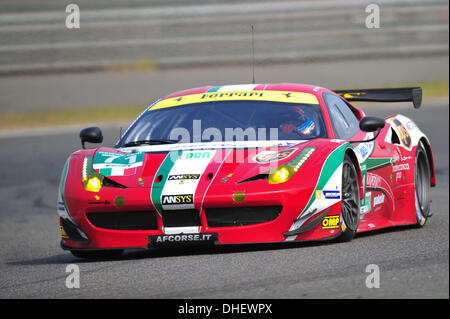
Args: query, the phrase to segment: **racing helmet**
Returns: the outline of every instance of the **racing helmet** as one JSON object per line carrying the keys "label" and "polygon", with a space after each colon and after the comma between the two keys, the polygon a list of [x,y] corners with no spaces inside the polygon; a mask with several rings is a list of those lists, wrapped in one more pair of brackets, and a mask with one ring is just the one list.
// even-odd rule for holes
{"label": "racing helmet", "polygon": [[308,117],[302,109],[298,106],[291,106],[290,109],[293,112],[289,112],[289,117],[286,118],[280,126],[281,132],[286,133],[295,133],[303,138],[307,138],[316,137],[315,131],[316,123],[312,119]]}

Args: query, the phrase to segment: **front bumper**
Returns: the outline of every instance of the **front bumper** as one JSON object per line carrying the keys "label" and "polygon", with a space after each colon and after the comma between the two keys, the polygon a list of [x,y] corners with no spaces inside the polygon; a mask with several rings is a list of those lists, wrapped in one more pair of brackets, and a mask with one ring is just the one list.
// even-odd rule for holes
{"label": "front bumper", "polygon": [[[319,240],[335,237],[340,231],[340,227],[324,227],[319,221],[311,228],[294,236],[289,231],[311,195],[313,189],[282,189],[274,191],[257,192],[245,191],[245,198],[237,203],[232,192],[222,193],[214,192],[197,201],[195,209],[188,212],[183,210],[176,210],[157,212],[151,201],[149,188],[132,188],[119,190],[112,188],[105,188],[99,193],[82,192],[75,196],[66,196],[66,204],[74,221],[87,237],[89,241],[81,241],[71,237],[67,230],[61,241],[61,246],[65,249],[147,248],[155,245],[154,236],[168,236],[159,238],[166,238],[168,243],[177,241],[171,240],[171,236],[181,234],[190,236],[195,240],[186,240],[185,243],[200,243],[196,238],[209,234],[214,234],[210,243],[221,244],[281,242],[288,240]],[[122,216],[125,220],[133,215],[147,216],[142,222],[144,229],[138,229],[135,222],[129,222],[124,226],[116,221],[116,226],[111,222],[104,222],[111,216]],[[328,208],[326,213],[320,218],[327,216],[340,216],[340,202]],[[212,222],[212,210],[216,216],[222,212],[228,212],[228,219]],[[105,217],[102,224],[91,216]],[[247,212],[248,218],[238,218],[243,211]],[[258,212],[266,212],[258,219],[254,213]],[[188,217],[172,218],[183,214]],[[140,216],[136,220],[143,220]]]}

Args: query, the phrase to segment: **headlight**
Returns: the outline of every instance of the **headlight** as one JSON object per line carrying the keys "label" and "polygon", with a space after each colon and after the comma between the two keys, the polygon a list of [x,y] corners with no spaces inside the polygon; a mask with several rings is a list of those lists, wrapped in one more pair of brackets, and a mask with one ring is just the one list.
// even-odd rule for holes
{"label": "headlight", "polygon": [[294,168],[285,166],[281,166],[276,169],[275,172],[269,174],[268,179],[269,184],[274,184],[283,183],[287,181],[290,177],[292,177],[295,172]]}
{"label": "headlight", "polygon": [[283,183],[290,179],[299,169],[304,163],[312,154],[315,151],[316,147],[305,147],[301,152],[290,161],[282,166],[278,167],[275,171],[270,172],[268,178],[268,184],[274,184]]}
{"label": "headlight", "polygon": [[95,192],[99,192],[102,187],[103,183],[103,179],[104,177],[93,170],[92,165],[92,156],[88,156],[84,158],[82,172],[82,182],[83,186],[86,191]]}
{"label": "headlight", "polygon": [[99,192],[102,187],[102,176],[90,176],[92,177],[88,177],[83,183],[85,190],[92,192]]}

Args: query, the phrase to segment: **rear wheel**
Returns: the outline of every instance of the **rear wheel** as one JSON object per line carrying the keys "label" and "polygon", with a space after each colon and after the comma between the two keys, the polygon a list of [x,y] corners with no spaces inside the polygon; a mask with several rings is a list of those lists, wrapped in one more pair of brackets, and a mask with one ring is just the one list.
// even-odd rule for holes
{"label": "rear wheel", "polygon": [[341,225],[342,233],[338,239],[340,241],[351,241],[356,233],[359,224],[360,216],[360,197],[358,181],[356,168],[348,155],[346,154],[343,161],[342,176],[342,187],[341,210]]}
{"label": "rear wheel", "polygon": [[122,255],[123,251],[123,249],[112,249],[110,250],[71,250],[71,253],[75,256],[79,258],[88,259],[98,260],[103,259],[113,259],[118,258]]}
{"label": "rear wheel", "polygon": [[415,177],[415,203],[417,223],[418,226],[423,226],[430,215],[431,217],[430,210],[431,199],[430,196],[430,167],[427,155],[422,143],[421,141],[417,147],[415,161],[415,167],[414,171]]}

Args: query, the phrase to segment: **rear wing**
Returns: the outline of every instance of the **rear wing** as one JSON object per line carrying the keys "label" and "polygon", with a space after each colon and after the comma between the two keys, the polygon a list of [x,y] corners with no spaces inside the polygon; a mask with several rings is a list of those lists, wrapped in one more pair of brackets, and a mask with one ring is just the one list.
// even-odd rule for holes
{"label": "rear wing", "polygon": [[422,91],[421,87],[411,87],[407,88],[390,88],[368,89],[337,90],[333,91],[337,94],[344,98],[348,101],[359,101],[382,102],[407,102],[412,101],[414,108],[418,108],[421,106],[422,98]]}

